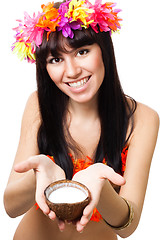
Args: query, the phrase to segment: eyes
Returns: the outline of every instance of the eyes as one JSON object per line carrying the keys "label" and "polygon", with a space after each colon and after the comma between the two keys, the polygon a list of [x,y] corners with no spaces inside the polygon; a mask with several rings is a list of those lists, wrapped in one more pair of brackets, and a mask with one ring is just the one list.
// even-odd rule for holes
{"label": "eyes", "polygon": [[61,58],[60,58],[51,58],[48,63],[57,64],[63,61],[62,60]]}
{"label": "eyes", "polygon": [[77,54],[77,56],[81,56],[85,55],[90,51],[87,49],[84,49],[80,50]]}
{"label": "eyes", "polygon": [[[62,62],[63,61],[63,57],[57,57],[49,56],[47,60],[47,63],[53,64],[57,64]],[[89,49],[81,49],[77,52],[75,52],[75,56],[77,57],[81,57],[85,56],[89,53]]]}

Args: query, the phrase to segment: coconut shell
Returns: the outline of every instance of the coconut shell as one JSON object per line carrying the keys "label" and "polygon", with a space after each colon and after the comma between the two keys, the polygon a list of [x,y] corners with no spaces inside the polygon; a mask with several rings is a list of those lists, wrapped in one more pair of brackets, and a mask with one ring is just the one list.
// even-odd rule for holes
{"label": "coconut shell", "polygon": [[[78,182],[70,180],[61,180],[50,184],[45,190],[44,195],[45,193],[46,201],[50,209],[55,212],[56,215],[59,219],[64,220],[72,221],[78,219],[82,216],[84,208],[88,205],[91,199],[91,196],[89,191],[87,187],[84,185]],[[49,197],[52,192],[63,187],[74,187],[79,189],[85,193],[86,195],[86,199],[83,201],[78,202],[74,203],[54,203],[50,201],[49,202]]]}

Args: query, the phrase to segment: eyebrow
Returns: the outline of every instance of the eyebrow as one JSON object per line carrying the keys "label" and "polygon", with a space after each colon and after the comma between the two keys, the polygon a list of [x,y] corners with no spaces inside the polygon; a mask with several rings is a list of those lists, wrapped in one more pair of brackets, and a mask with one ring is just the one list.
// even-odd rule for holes
{"label": "eyebrow", "polygon": [[70,54],[77,50],[78,52],[78,50],[89,46],[91,45],[86,45],[88,44],[81,46],[82,47],[74,48],[73,48],[69,51],[65,50],[67,51],[55,51],[55,54],[53,54],[50,52],[46,59],[47,60],[49,59],[47,58],[56,57],[60,57],[62,53]]}

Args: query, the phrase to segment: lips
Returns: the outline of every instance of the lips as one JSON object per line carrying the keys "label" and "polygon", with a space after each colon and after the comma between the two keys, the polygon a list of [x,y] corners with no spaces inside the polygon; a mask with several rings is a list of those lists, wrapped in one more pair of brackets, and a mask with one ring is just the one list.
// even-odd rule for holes
{"label": "lips", "polygon": [[67,83],[70,87],[75,88],[79,88],[85,85],[89,80],[91,76],[87,77],[86,77],[80,80],[73,82],[69,82]]}

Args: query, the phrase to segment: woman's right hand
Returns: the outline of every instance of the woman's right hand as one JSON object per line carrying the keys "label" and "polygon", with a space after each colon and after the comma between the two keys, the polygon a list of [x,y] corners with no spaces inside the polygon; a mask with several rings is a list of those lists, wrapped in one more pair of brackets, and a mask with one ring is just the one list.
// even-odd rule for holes
{"label": "woman's right hand", "polygon": [[48,157],[44,155],[38,155],[31,157],[27,160],[17,164],[14,166],[14,170],[19,173],[23,173],[33,169],[35,174],[36,180],[36,187],[35,200],[40,208],[43,212],[46,215],[53,220],[57,217],[56,216],[54,212],[50,210],[45,200],[44,191],[48,185],[55,181],[59,180],[64,179],[66,178],[64,170],[56,164]]}

